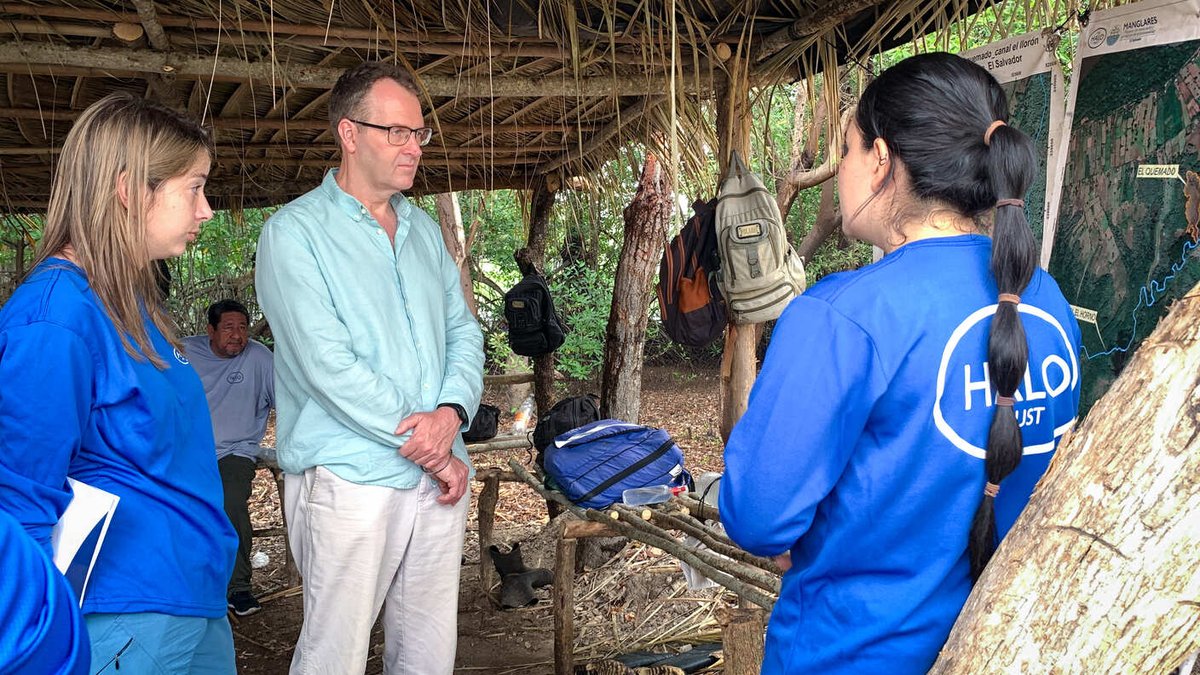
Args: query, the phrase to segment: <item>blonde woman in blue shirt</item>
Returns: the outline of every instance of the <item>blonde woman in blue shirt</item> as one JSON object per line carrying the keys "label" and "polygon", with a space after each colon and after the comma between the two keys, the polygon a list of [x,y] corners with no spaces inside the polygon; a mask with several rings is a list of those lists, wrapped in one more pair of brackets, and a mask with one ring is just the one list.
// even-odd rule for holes
{"label": "blonde woman in blue shirt", "polygon": [[52,528],[71,498],[68,476],[120,497],[90,579],[82,607],[91,640],[92,672],[234,673],[233,642],[224,597],[238,539],[224,511],[209,416],[201,382],[182,353],[173,322],[160,302],[155,261],[181,255],[212,213],[203,191],[212,161],[212,143],[204,130],[186,115],[128,94],[114,94],[99,100],[82,113],[67,136],[57,166],[36,266],[0,312],[0,469],[0,509],[13,515],[48,552]]}
{"label": "blonde woman in blue shirt", "polygon": [[433,131],[425,126],[415,85],[408,73],[390,64],[365,63],[344,73],[332,90],[329,103],[331,127],[343,151],[340,165],[315,189],[285,206],[267,222],[259,242],[256,288],[276,341],[277,448],[279,465],[285,472],[285,507],[294,556],[304,577],[304,621],[292,662],[292,673],[363,673],[373,625],[382,608],[385,637],[384,668],[387,673],[451,674],[455,657],[458,585],[471,467],[459,432],[466,430],[482,393],[482,335],[462,296],[457,269],[445,249],[438,225],[400,194],[411,187],[422,151]]}

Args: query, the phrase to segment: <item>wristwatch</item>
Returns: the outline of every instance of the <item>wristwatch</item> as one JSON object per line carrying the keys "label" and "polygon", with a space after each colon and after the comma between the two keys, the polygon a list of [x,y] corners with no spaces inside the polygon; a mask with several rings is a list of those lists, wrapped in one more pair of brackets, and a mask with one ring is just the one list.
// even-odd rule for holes
{"label": "wristwatch", "polygon": [[449,407],[453,409],[459,418],[461,423],[465,425],[468,421],[468,416],[465,409],[460,405],[456,403],[441,403],[436,407],[440,408],[445,407]]}

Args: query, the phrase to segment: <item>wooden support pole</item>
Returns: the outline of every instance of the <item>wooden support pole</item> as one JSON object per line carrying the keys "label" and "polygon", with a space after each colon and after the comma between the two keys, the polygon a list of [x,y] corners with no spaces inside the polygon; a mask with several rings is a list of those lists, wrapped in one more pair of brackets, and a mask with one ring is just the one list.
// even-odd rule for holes
{"label": "wooden support pole", "polygon": [[804,38],[816,36],[838,25],[862,11],[879,4],[877,0],[835,0],[837,1],[814,5],[809,14],[798,19],[788,26],[771,33],[757,46],[756,57],[759,62],[766,60],[789,46],[802,42]]}
{"label": "wooden support pole", "polygon": [[[732,428],[744,413],[756,373],[756,346],[758,333],[755,325],[737,325],[730,323],[727,328],[721,370],[721,413],[719,431],[723,441],[727,441]],[[740,47],[729,63],[728,75],[718,95],[717,116],[720,173],[722,177],[726,174],[731,152],[736,150],[748,164],[750,156],[750,127],[752,115],[749,93],[748,61]]]}
{"label": "wooden support pole", "polygon": [[[573,134],[577,133],[590,133],[596,129],[592,124],[574,125],[568,122],[563,123],[529,124],[501,121],[491,125],[482,122],[467,123],[439,122],[429,120],[438,135],[453,133],[482,133],[492,131],[498,134],[533,133]],[[329,129],[329,121],[322,119],[314,119],[235,117],[217,117],[210,120],[216,133],[232,131],[260,130],[323,131]],[[74,121],[82,111],[72,110],[42,110],[37,108],[15,107],[0,107],[0,118],[64,121]]]}
{"label": "wooden support pole", "polygon": [[615,278],[605,337],[601,382],[601,416],[636,423],[639,419],[644,349],[653,279],[667,233],[673,208],[670,174],[654,154],[648,152],[635,196],[624,210],[624,236]]}
{"label": "wooden support pole", "polygon": [[490,547],[493,542],[493,536],[495,513],[498,497],[500,477],[498,472],[490,472],[483,478],[484,485],[480,494],[478,505],[479,573],[480,587],[485,594],[491,597],[493,586],[495,582],[496,573],[490,552]]}
{"label": "wooden support pole", "polygon": [[474,293],[469,263],[470,251],[466,250],[466,240],[457,192],[449,192],[435,194],[435,204],[439,219],[439,223],[444,243],[449,254],[459,270],[460,284],[467,306],[472,315],[478,318],[478,310]]}
{"label": "wooden support pole", "polygon": [[[549,217],[560,185],[557,177],[541,176],[535,181],[530,199],[529,232],[526,246],[513,254],[523,274],[531,269],[544,270],[546,240]],[[534,366],[534,390],[536,410],[543,415],[554,404],[555,354],[551,353],[533,358]]]}
{"label": "wooden support pole", "polygon": [[725,661],[724,675],[757,675],[761,670],[765,647],[765,612],[757,607],[722,608],[718,613],[718,619],[722,629],[722,643]]}
{"label": "wooden support pole", "polygon": [[301,581],[299,570],[292,556],[289,536],[287,532],[287,518],[284,506],[284,476],[282,470],[273,464],[267,464],[276,487],[280,506],[280,513],[284,526],[281,533],[284,540],[285,559],[284,566],[288,587],[292,588],[300,585]]}
{"label": "wooden support pole", "polygon": [[560,533],[556,540],[556,553],[552,594],[554,617],[554,659],[556,675],[573,675],[574,665],[573,657],[574,635],[573,613],[574,609],[573,597],[575,581],[575,559],[577,539],[563,537]]}

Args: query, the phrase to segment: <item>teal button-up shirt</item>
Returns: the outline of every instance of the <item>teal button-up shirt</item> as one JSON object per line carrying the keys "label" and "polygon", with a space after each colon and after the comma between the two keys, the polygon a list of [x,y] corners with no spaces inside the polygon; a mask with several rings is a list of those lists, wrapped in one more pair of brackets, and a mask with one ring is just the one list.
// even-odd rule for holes
{"label": "teal button-up shirt", "polygon": [[[420,467],[399,455],[398,448],[410,435],[394,435],[397,424],[410,413],[432,411],[441,403],[457,403],[473,417],[482,394],[482,334],[466,305],[459,282],[459,273],[444,246],[439,226],[398,192],[390,201],[398,219],[394,245],[363,204],[343,191],[334,179],[337,170],[327,173],[321,185],[278,210],[265,225],[257,247],[256,290],[276,341],[277,449],[280,468],[296,474],[320,464],[350,482],[405,488],[416,487],[422,474]],[[461,436],[454,437],[453,453],[470,466]]]}

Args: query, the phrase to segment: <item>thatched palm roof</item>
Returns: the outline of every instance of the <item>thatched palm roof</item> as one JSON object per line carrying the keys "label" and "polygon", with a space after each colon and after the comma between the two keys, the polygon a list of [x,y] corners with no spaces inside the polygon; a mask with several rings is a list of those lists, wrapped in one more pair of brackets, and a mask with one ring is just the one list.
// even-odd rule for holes
{"label": "thatched palm roof", "polygon": [[[415,70],[426,93],[427,123],[439,130],[423,159],[415,192],[528,186],[539,176],[568,176],[589,172],[631,140],[665,146],[673,127],[684,159],[696,163],[712,144],[712,132],[701,107],[728,76],[748,77],[755,83],[790,81],[825,68],[833,60],[861,56],[884,45],[907,41],[978,9],[978,0],[776,0],[727,3],[722,0],[511,0],[384,3],[368,0],[32,0],[0,4],[0,211],[40,209],[45,203],[57,149],[76,114],[105,93],[123,89],[184,106],[215,129],[219,157],[208,190],[221,206],[281,203],[309,189],[338,158],[325,116],[328,91],[342,69],[368,58],[399,59]],[[748,54],[743,68],[731,69],[730,53]]]}

